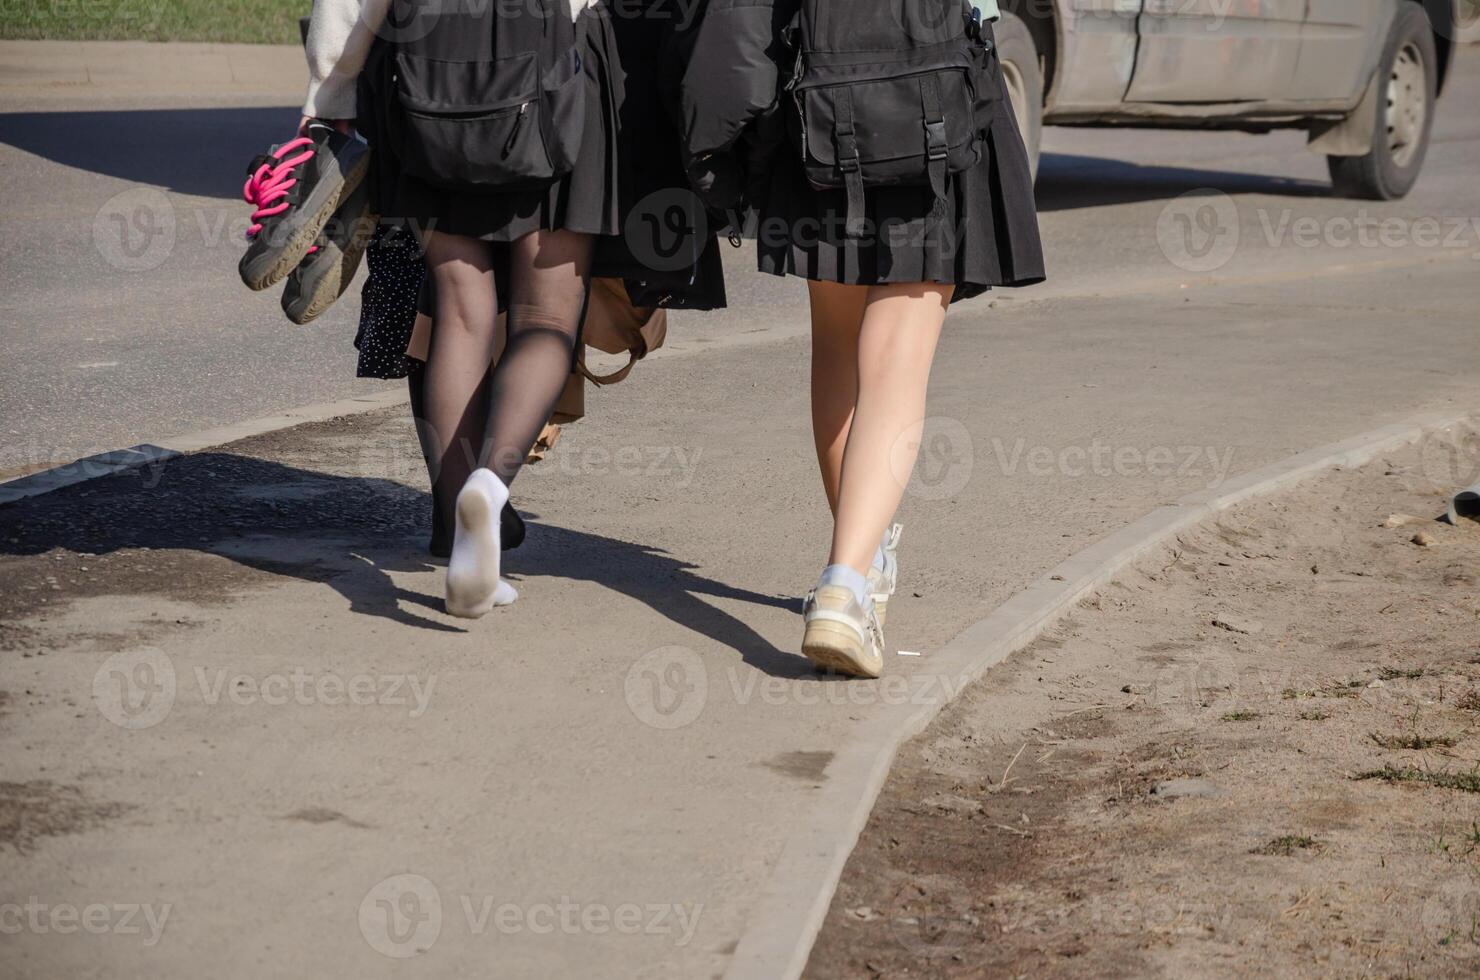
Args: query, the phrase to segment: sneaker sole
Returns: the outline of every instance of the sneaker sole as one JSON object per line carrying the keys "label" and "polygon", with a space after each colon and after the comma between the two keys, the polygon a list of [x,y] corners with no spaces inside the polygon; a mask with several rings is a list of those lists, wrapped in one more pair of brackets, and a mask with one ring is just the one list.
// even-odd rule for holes
{"label": "sneaker sole", "polygon": [[308,296],[308,305],[299,313],[291,312],[288,302],[284,304],[284,311],[291,322],[297,325],[305,325],[313,321],[330,307],[343,293],[341,286],[354,271],[344,269],[347,256],[334,263],[332,269],[319,279],[315,287]]}
{"label": "sneaker sole", "polygon": [[847,675],[864,678],[878,678],[882,673],[882,662],[872,664],[867,661],[863,647],[854,631],[842,624],[825,620],[816,620],[806,624],[802,646],[802,654],[819,666]]}
{"label": "sneaker sole", "polygon": [[310,218],[293,233],[278,254],[275,262],[261,275],[254,277],[243,274],[243,281],[251,290],[260,291],[269,288],[287,277],[301,262],[343,200],[357,189],[367,175],[370,155],[366,152],[349,170],[335,192],[331,194],[312,213]]}
{"label": "sneaker sole", "polygon": [[[285,293],[284,311],[292,322],[298,325],[304,325],[315,319],[332,306],[343,294],[353,279],[362,260],[365,248],[363,244],[340,252],[340,261],[332,264],[331,268],[320,278],[308,295],[308,304],[298,316],[290,311],[290,304]],[[357,242],[366,237],[357,233],[354,237]]]}

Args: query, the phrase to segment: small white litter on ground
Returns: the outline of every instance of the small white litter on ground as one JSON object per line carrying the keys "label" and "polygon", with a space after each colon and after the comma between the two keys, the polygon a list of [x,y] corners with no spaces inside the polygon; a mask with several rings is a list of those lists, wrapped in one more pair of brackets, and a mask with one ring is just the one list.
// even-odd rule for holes
{"label": "small white litter on ground", "polygon": [[897,656],[913,657],[918,657],[922,655],[920,652],[899,650]]}

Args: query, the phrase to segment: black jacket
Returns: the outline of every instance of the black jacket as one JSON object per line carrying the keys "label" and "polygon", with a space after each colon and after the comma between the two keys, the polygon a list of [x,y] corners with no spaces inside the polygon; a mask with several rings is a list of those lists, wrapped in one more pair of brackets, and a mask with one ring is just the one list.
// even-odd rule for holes
{"label": "black jacket", "polygon": [[800,0],[707,0],[689,43],[677,101],[686,170],[695,188],[712,208],[735,209],[743,199],[753,204],[759,202],[772,157],[786,140],[784,121],[777,107],[793,59],[785,37],[800,8]]}
{"label": "black jacket", "polygon": [[[623,0],[603,13],[611,18],[623,95],[618,108],[623,234],[597,239],[594,274],[625,279],[631,299],[640,306],[701,309],[721,308],[727,303],[716,223],[709,221],[690,194],[677,111],[682,66],[688,64],[685,52],[695,25],[684,21],[684,5],[668,0]],[[689,213],[692,225],[682,244],[650,241],[648,235],[670,236],[670,210],[676,205]],[[668,260],[668,245],[681,253],[676,261],[654,261],[654,254]]]}

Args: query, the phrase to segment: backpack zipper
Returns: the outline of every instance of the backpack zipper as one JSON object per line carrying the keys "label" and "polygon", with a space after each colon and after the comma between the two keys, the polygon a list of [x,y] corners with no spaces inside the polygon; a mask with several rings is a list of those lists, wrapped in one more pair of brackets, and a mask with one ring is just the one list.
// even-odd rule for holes
{"label": "backpack zipper", "polygon": [[[804,51],[798,38],[796,53],[791,76],[787,81],[784,91],[792,99],[799,117],[804,121],[800,127],[802,158],[804,162],[808,159],[808,152],[807,145],[808,141],[801,93],[797,91],[805,69]],[[783,96],[778,96],[778,104]]]}
{"label": "backpack zipper", "polygon": [[531,102],[526,101],[521,105],[513,127],[503,147],[503,157],[507,158],[511,153],[516,140],[522,127]]}

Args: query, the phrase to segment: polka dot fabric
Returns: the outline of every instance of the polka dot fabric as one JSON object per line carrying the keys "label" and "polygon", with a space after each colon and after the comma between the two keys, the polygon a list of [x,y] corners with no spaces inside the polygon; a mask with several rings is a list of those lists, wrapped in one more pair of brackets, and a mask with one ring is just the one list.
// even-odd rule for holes
{"label": "polka dot fabric", "polygon": [[417,317],[418,299],[426,273],[419,247],[410,232],[398,225],[380,224],[365,254],[369,270],[362,291],[362,306],[358,333],[354,343],[359,352],[357,377],[400,379],[421,368],[421,363],[405,355]]}

